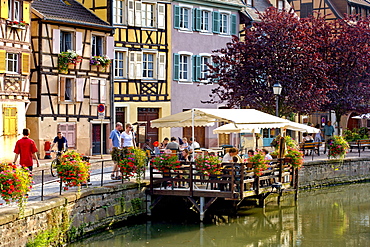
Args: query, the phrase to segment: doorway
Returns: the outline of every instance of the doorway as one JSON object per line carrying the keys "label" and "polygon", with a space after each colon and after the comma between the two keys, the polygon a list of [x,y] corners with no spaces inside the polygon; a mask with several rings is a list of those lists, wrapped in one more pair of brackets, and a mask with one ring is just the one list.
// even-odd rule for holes
{"label": "doorway", "polygon": [[145,122],[147,123],[142,123],[142,125],[145,125],[145,139],[150,139],[152,144],[155,141],[161,141],[159,140],[158,139],[158,128],[151,128],[150,121],[153,120],[158,119],[159,117],[159,108],[138,108],[138,122]]}
{"label": "doorway", "polygon": [[[95,155],[101,154],[101,124],[93,124],[92,127],[92,154]],[[103,124],[103,154],[107,154],[107,147],[106,143],[107,135],[106,131],[107,127],[107,124]]]}
{"label": "doorway", "polygon": [[[194,135],[195,139],[200,145],[200,147],[206,147],[205,142],[205,127],[195,127],[194,130]],[[189,141],[192,136],[192,127],[184,127],[183,130],[183,137],[186,137]]]}

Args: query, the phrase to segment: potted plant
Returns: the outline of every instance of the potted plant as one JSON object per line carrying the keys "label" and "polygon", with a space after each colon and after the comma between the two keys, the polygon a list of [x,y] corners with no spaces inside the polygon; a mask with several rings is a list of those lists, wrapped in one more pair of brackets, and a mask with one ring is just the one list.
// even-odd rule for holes
{"label": "potted plant", "polygon": [[162,154],[153,158],[151,163],[152,167],[160,171],[164,172],[168,172],[171,170],[175,170],[181,167],[180,162],[178,159],[176,155],[170,154]]}
{"label": "potted plant", "polygon": [[25,29],[27,25],[27,23],[23,21],[7,21],[7,25],[13,28],[20,29]]}
{"label": "potted plant", "polygon": [[218,156],[210,155],[197,155],[195,159],[195,166],[197,171],[205,175],[216,175],[221,174],[221,165],[222,161]]}
{"label": "potted plant", "polygon": [[254,173],[256,176],[260,176],[264,173],[262,172],[267,169],[268,160],[265,160],[265,158],[264,154],[260,151],[248,158],[248,162],[252,163],[253,165]]}
{"label": "potted plant", "polygon": [[329,159],[330,157],[344,159],[345,156],[348,151],[349,147],[349,145],[347,141],[341,136],[338,136],[334,135],[332,140],[329,142],[328,147],[329,153],[328,151],[328,155]]}
{"label": "potted plant", "polygon": [[119,150],[121,155],[118,155],[118,165],[122,174],[124,180],[125,179],[129,180],[130,178],[135,176],[136,173],[139,184],[140,182],[145,170],[146,156],[145,152],[142,150],[138,148],[134,148],[128,147],[130,148],[126,148]]}
{"label": "potted plant", "polygon": [[82,184],[86,184],[89,178],[90,170],[89,172],[90,167],[90,163],[83,159],[83,155],[73,150],[67,152],[62,155],[60,159],[61,159],[60,163],[57,167],[57,171],[58,175],[61,180],[65,185],[64,190],[68,190],[68,187],[78,186],[78,190],[79,192]]}
{"label": "potted plant", "polygon": [[27,193],[31,190],[33,181],[30,173],[27,168],[22,167],[19,165],[4,163],[0,163],[0,194],[3,200],[8,204],[11,202],[15,202],[18,203],[20,217],[24,216],[24,210],[25,206],[28,197]]}
{"label": "potted plant", "polygon": [[93,65],[100,66],[102,67],[102,71],[105,72],[107,67],[110,65],[111,61],[111,59],[106,55],[104,56],[93,56],[90,60],[90,64]]}
{"label": "potted plant", "polygon": [[76,52],[71,50],[67,50],[66,52],[61,52],[58,56],[58,67],[59,73],[63,73],[66,74],[68,73],[69,65],[74,65],[82,61],[82,57],[77,54]]}

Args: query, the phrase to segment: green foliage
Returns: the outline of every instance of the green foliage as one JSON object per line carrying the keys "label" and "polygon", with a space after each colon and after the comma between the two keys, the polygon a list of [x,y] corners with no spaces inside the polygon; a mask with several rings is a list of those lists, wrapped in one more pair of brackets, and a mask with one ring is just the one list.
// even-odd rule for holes
{"label": "green foliage", "polygon": [[285,156],[286,158],[290,158],[291,159],[290,164],[295,168],[301,168],[304,162],[304,156],[303,152],[299,151],[299,149],[290,147],[287,148],[287,153]]}
{"label": "green foliage", "polygon": [[133,211],[136,213],[140,212],[142,210],[142,206],[143,200],[140,198],[135,198],[131,200],[131,203]]}
{"label": "green foliage", "polygon": [[61,52],[58,56],[58,68],[60,73],[68,73],[68,65],[71,64],[76,64],[82,61],[82,57],[78,55],[75,51],[69,50],[65,52]]}
{"label": "green foliage", "polygon": [[151,165],[156,169],[162,171],[171,170],[175,170],[181,166],[176,155],[170,154],[162,154],[153,158],[152,161]]}
{"label": "green foliage", "polygon": [[360,140],[363,139],[368,139],[368,131],[367,127],[362,127],[358,129],[356,128],[355,127],[352,131],[347,129],[343,133],[344,139],[349,142],[354,141]]}
{"label": "green foliage", "polygon": [[219,157],[212,155],[197,155],[195,159],[196,164],[195,165],[198,172],[206,175],[217,174],[221,174],[221,166],[222,161]]}
{"label": "green foliage", "polygon": [[128,147],[129,148],[118,149],[114,149],[112,152],[112,159],[115,160],[120,168],[122,174],[124,178],[128,179],[128,178],[136,176],[138,182],[139,184],[142,179],[145,171],[145,167],[147,160],[146,154],[145,151],[141,150],[140,148],[136,148]]}

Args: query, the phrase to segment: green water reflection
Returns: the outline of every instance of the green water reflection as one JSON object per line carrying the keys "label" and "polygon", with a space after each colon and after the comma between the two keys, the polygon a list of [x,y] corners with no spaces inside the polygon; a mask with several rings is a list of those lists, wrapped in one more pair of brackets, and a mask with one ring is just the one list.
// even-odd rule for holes
{"label": "green water reflection", "polygon": [[252,247],[267,246],[313,246],[317,247],[324,246],[370,246],[370,202],[369,198],[370,184],[357,184],[353,185],[340,186],[313,191],[300,193],[297,207],[287,205],[280,207],[268,205],[265,210],[255,209],[241,211],[238,217],[216,216],[212,224],[176,224],[152,222],[117,229],[100,234],[71,245],[70,247],[82,246],[99,247],[132,246],[136,247],[141,246],[205,246],[225,246],[229,247],[240,246]]}

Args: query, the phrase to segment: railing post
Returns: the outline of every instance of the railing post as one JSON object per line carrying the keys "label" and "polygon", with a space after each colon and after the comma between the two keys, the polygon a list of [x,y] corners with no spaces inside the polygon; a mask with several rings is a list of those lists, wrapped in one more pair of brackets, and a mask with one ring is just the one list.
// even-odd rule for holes
{"label": "railing post", "polygon": [[193,185],[194,187],[193,182],[193,168],[194,162],[190,162],[190,176],[189,174],[190,179],[189,183],[191,184],[189,184],[190,188],[190,195],[193,196]]}
{"label": "railing post", "polygon": [[41,185],[41,201],[45,200],[44,199],[44,192],[43,194],[44,190],[44,169],[42,170]]}
{"label": "railing post", "polygon": [[[150,174],[149,173],[150,179],[150,193],[152,196],[153,192],[153,187],[154,189],[153,182],[153,167],[151,164],[149,168]],[[162,186],[161,184],[160,186]]]}
{"label": "railing post", "polygon": [[255,179],[255,191],[256,195],[259,195],[260,185],[260,177],[255,175],[256,176]]}
{"label": "railing post", "polygon": [[61,196],[62,194],[62,179],[60,177],[60,192],[59,192]]}
{"label": "railing post", "polygon": [[278,159],[279,167],[279,182],[282,183],[283,181],[282,182],[283,170],[283,162],[284,158],[280,158]]}
{"label": "railing post", "polygon": [[236,172],[235,167],[235,163],[232,163],[231,177],[231,181],[230,190],[231,194],[234,195],[236,183],[235,185],[235,178]]}
{"label": "railing post", "polygon": [[239,183],[240,189],[240,199],[243,199],[244,187],[244,173],[245,163],[241,163],[240,170],[240,179]]}
{"label": "railing post", "polygon": [[[101,167],[101,186],[103,186],[103,181],[104,173],[103,168],[104,170],[104,160],[102,160]],[[114,165],[113,166],[114,168]]]}

